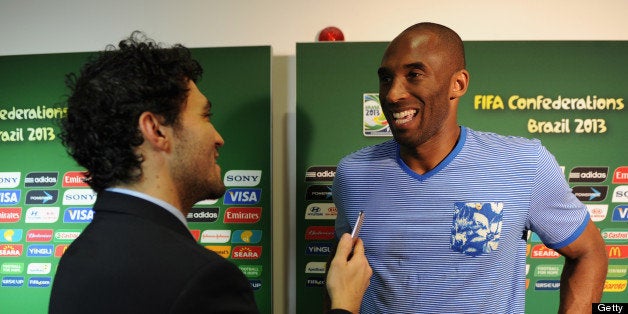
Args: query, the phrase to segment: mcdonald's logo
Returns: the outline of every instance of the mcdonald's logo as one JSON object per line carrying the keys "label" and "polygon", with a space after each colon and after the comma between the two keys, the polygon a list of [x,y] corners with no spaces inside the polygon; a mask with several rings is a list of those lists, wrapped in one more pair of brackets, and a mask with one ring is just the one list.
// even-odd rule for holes
{"label": "mcdonald's logo", "polygon": [[607,244],[606,249],[609,259],[624,259],[628,258],[628,245],[608,245]]}

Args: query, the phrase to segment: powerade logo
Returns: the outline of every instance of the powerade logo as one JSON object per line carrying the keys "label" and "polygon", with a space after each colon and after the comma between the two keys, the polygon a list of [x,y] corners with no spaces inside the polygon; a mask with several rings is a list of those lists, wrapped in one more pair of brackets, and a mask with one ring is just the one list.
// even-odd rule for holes
{"label": "powerade logo", "polygon": [[0,205],[16,205],[20,200],[21,194],[21,190],[0,190]]}
{"label": "powerade logo", "polygon": [[51,277],[31,277],[28,282],[28,286],[32,288],[46,288],[50,286],[51,284]]}
{"label": "powerade logo", "polygon": [[56,185],[58,181],[58,172],[32,172],[27,174],[24,180],[24,187],[51,187]]}
{"label": "powerade logo", "polygon": [[336,171],[336,166],[314,166],[308,168],[306,172],[305,182],[316,181],[333,181]]}
{"label": "powerade logo", "polygon": [[320,200],[331,201],[333,200],[332,195],[332,186],[330,185],[312,185],[307,188],[306,193],[306,200]]}
{"label": "powerade logo", "polygon": [[606,198],[608,190],[608,186],[575,186],[572,190],[573,194],[581,201],[587,201],[591,202],[596,201],[602,201]]}
{"label": "powerade logo", "polygon": [[560,288],[560,281],[558,280],[538,280],[535,284],[535,290],[559,290]]}
{"label": "powerade logo", "polygon": [[255,244],[260,242],[262,238],[262,230],[235,230],[232,235],[232,239],[231,241],[232,243],[236,243]]}
{"label": "powerade logo", "polygon": [[4,276],[6,277],[2,277],[2,281],[1,286],[4,287],[22,287],[24,284],[24,277],[19,276]]}
{"label": "powerade logo", "polygon": [[90,208],[83,208],[75,207],[73,208],[69,208],[65,210],[63,220],[64,223],[88,223],[92,221],[94,215],[94,211]]}
{"label": "powerade logo", "polygon": [[20,182],[21,173],[19,172],[0,172],[0,188],[14,188],[18,186]]}
{"label": "powerade logo", "polygon": [[234,188],[235,189],[228,189],[225,194],[223,202],[227,205],[253,205],[258,203],[261,198],[261,189]]}
{"label": "powerade logo", "polygon": [[614,208],[614,209],[612,217],[612,221],[615,222],[628,222],[628,205],[619,205]]}
{"label": "powerade logo", "polygon": [[210,208],[196,207],[191,209],[189,213],[187,214],[186,218],[188,222],[216,222],[219,216],[219,208]]}
{"label": "powerade logo", "polygon": [[63,205],[92,205],[95,203],[97,195],[93,190],[89,189],[69,189],[64,192],[63,199]]}
{"label": "powerade logo", "polygon": [[224,182],[225,186],[229,187],[233,186],[248,187],[252,187],[256,186],[260,184],[261,180],[262,170],[230,170],[225,174],[224,178]]}
{"label": "powerade logo", "polygon": [[58,197],[58,190],[31,190],[27,192],[26,197],[25,204],[38,205],[47,205],[56,204]]}
{"label": "powerade logo", "polygon": [[324,242],[314,242],[312,243],[308,243],[305,249],[305,254],[307,255],[311,255],[324,256],[329,255],[332,251],[332,243]]}
{"label": "powerade logo", "polygon": [[569,174],[569,182],[594,182],[598,183],[603,182],[607,179],[609,168],[607,167],[574,167]]}
{"label": "powerade logo", "polygon": [[52,244],[35,244],[33,245],[29,245],[27,249],[27,256],[30,257],[52,257],[54,252],[54,248]]}
{"label": "powerade logo", "polygon": [[0,243],[12,243],[21,241],[23,233],[23,229],[0,229]]}

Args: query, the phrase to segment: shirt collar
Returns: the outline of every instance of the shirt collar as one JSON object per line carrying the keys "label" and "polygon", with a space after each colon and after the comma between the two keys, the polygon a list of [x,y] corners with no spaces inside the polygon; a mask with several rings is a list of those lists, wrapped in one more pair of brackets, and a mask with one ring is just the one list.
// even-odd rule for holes
{"label": "shirt collar", "polygon": [[144,199],[148,201],[156,204],[163,208],[172,214],[176,217],[187,227],[187,221],[182,212],[172,205],[160,199],[151,196],[144,193],[133,190],[122,188],[106,188],[107,191],[115,192],[129,195]]}

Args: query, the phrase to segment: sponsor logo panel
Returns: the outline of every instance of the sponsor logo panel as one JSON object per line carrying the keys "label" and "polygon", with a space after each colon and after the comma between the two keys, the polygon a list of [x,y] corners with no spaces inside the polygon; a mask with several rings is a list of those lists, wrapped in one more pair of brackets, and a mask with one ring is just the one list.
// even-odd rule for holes
{"label": "sponsor logo panel", "polygon": [[203,206],[207,206],[216,204],[218,201],[218,199],[207,199],[196,203],[195,205]]}
{"label": "sponsor logo panel", "polygon": [[92,221],[94,215],[94,211],[90,208],[75,207],[71,207],[66,209],[64,213],[63,222],[66,223],[88,223]]}
{"label": "sponsor logo panel", "polygon": [[0,244],[0,258],[5,257],[18,257],[22,256],[23,250],[23,245],[21,244]]}
{"label": "sponsor logo panel", "polygon": [[607,278],[618,278],[625,277],[628,272],[628,265],[609,265],[608,267]]}
{"label": "sponsor logo panel", "polygon": [[20,242],[22,239],[23,234],[23,230],[21,229],[0,229],[0,243],[11,243]]}
{"label": "sponsor logo panel", "polygon": [[204,207],[196,207],[191,209],[186,218],[188,222],[207,222],[212,223],[217,221],[219,214],[219,207],[212,207],[208,208]]}
{"label": "sponsor logo panel", "polygon": [[27,274],[40,275],[45,275],[50,274],[50,273],[52,269],[52,264],[50,263],[29,263],[27,267]]}
{"label": "sponsor logo panel", "polygon": [[322,274],[326,273],[326,263],[324,262],[308,262],[306,265],[305,269],[305,273],[310,274]]}
{"label": "sponsor logo panel", "polygon": [[58,177],[59,173],[57,172],[32,172],[27,174],[24,180],[24,187],[52,187],[56,185],[58,181]]}
{"label": "sponsor logo panel", "polygon": [[62,186],[66,188],[73,187],[89,187],[89,185],[85,182],[86,176],[85,178],[85,173],[81,171],[68,171],[70,172],[66,172],[63,176],[63,179]]}
{"label": "sponsor logo panel", "polygon": [[336,170],[336,166],[313,166],[306,169],[305,180],[306,182],[310,182],[315,181],[313,182],[329,181],[329,182],[333,181],[335,176]]}
{"label": "sponsor logo panel", "polygon": [[233,188],[227,190],[224,196],[223,201],[224,205],[254,205],[258,203],[261,199],[261,189],[239,188]]}
{"label": "sponsor logo panel", "polygon": [[2,277],[2,281],[1,286],[4,287],[22,287],[24,284],[24,277],[20,276],[4,276],[6,277]]}
{"label": "sponsor logo panel", "polygon": [[21,173],[19,172],[0,172],[0,188],[4,189],[17,187],[20,183]]}
{"label": "sponsor logo panel", "polygon": [[609,228],[607,229],[603,229],[601,233],[603,239],[608,243],[627,243],[628,241],[628,229],[619,229]]}
{"label": "sponsor logo panel", "polygon": [[69,246],[68,244],[59,244],[61,245],[56,245],[54,253],[54,257],[60,258],[65,252]]}
{"label": "sponsor logo panel", "polygon": [[563,267],[563,265],[555,264],[553,265],[540,265],[536,266],[534,274],[535,277],[560,277],[562,273]]}
{"label": "sponsor logo panel", "polygon": [[51,205],[57,203],[59,191],[57,190],[29,190],[26,194],[25,200],[25,204],[32,205]]}
{"label": "sponsor logo panel", "polygon": [[58,221],[60,208],[58,207],[32,207],[27,209],[25,219],[25,223],[54,223]]}
{"label": "sponsor logo panel", "polygon": [[0,190],[0,205],[15,205],[19,203],[21,198],[21,190]]}
{"label": "sponsor logo panel", "polygon": [[531,253],[531,258],[556,258],[560,257],[560,254],[554,250],[550,248],[549,248],[542,244],[538,244],[533,247]]}
{"label": "sponsor logo panel", "polygon": [[586,204],[587,209],[590,215],[592,221],[597,222],[602,221],[606,218],[608,210],[608,205],[606,204]]}
{"label": "sponsor logo panel", "polygon": [[250,224],[260,222],[262,209],[261,207],[230,207],[226,209],[224,217],[224,223],[237,223]]}
{"label": "sponsor logo panel", "polygon": [[256,244],[260,242],[261,242],[262,236],[262,230],[235,230],[233,233],[232,239],[232,243],[237,243]]}
{"label": "sponsor logo panel", "polygon": [[305,219],[314,219],[333,220],[337,218],[337,209],[334,203],[312,203],[307,206],[305,214]]}
{"label": "sponsor logo panel", "polygon": [[324,287],[325,285],[325,278],[321,276],[311,276],[306,279],[306,287]]}
{"label": "sponsor logo panel", "polygon": [[64,192],[63,199],[63,205],[93,205],[96,199],[97,195],[93,190],[89,189],[69,189]]}
{"label": "sponsor logo panel", "polygon": [[262,170],[228,170],[224,177],[224,182],[225,186],[230,187],[234,186],[241,187],[252,187],[256,186],[260,184],[261,180]]}
{"label": "sponsor logo panel", "polygon": [[626,291],[627,283],[628,285],[628,280],[627,280],[606,279],[603,292],[622,292]]}
{"label": "sponsor logo panel", "polygon": [[262,246],[236,246],[233,250],[231,257],[233,259],[240,259],[253,260],[258,259],[261,257],[262,251]]}
{"label": "sponsor logo panel", "polygon": [[609,168],[607,167],[574,167],[569,174],[569,182],[592,182],[599,183],[603,182],[607,179]]}
{"label": "sponsor logo panel", "polygon": [[612,198],[612,202],[616,203],[620,202],[624,202],[624,203],[628,202],[628,185],[623,185],[615,187]]}
{"label": "sponsor logo panel", "polygon": [[75,240],[80,234],[82,230],[74,229],[59,229],[61,230],[56,230],[54,236],[54,242],[71,242]]}
{"label": "sponsor logo panel", "polygon": [[576,186],[572,188],[573,194],[581,201],[591,202],[595,202],[602,201],[606,198],[608,191],[608,186]]}
{"label": "sponsor logo panel", "polygon": [[201,235],[200,239],[200,243],[228,243],[231,237],[231,230],[204,230]]}
{"label": "sponsor logo panel", "polygon": [[238,265],[239,269],[244,273],[246,277],[252,278],[256,278],[261,277],[262,271],[262,265]]}
{"label": "sponsor logo panel", "polygon": [[20,221],[22,213],[22,208],[20,207],[0,207],[0,223],[14,223]]}
{"label": "sponsor logo panel", "polygon": [[205,246],[206,249],[213,251],[224,258],[229,258],[231,254],[231,246],[215,246],[211,245],[213,246]]}
{"label": "sponsor logo panel", "polygon": [[330,240],[334,238],[335,236],[335,230],[334,226],[310,226],[306,228],[305,239],[308,240]]}
{"label": "sponsor logo panel", "polygon": [[200,234],[201,234],[200,230],[196,229],[192,229],[191,231],[190,229],[190,232],[194,238],[196,242],[197,241],[198,242],[200,238]]}
{"label": "sponsor logo panel", "polygon": [[28,281],[28,286],[32,288],[46,288],[50,286],[51,284],[51,277],[30,277]]}
{"label": "sponsor logo panel", "polygon": [[624,259],[628,258],[628,245],[606,245],[606,249],[608,256],[609,259]]}
{"label": "sponsor logo panel", "polygon": [[306,255],[323,256],[329,255],[332,251],[332,243],[328,242],[311,242],[306,245],[305,252]]}
{"label": "sponsor logo panel", "polygon": [[250,280],[250,283],[252,290],[257,291],[261,289],[262,287],[262,281],[258,279],[252,279],[254,280]]}
{"label": "sponsor logo panel", "polygon": [[628,205],[619,205],[614,208],[612,217],[612,221],[615,222],[628,222]]}
{"label": "sponsor logo panel", "polygon": [[52,257],[54,253],[54,248],[52,244],[33,244],[28,246],[27,251],[27,256],[30,257]]}
{"label": "sponsor logo panel", "polygon": [[535,284],[535,290],[559,290],[560,288],[560,281],[558,280],[538,280]]}
{"label": "sponsor logo panel", "polygon": [[307,187],[306,194],[306,200],[317,201],[333,201],[332,192],[332,185],[312,185]]}
{"label": "sponsor logo panel", "polygon": [[14,263],[8,262],[6,263],[2,263],[1,267],[0,268],[0,274],[7,275],[11,275],[22,274],[24,271],[24,263]]}
{"label": "sponsor logo panel", "polygon": [[628,166],[621,166],[616,169],[615,169],[613,176],[612,181],[613,184],[628,184]]}

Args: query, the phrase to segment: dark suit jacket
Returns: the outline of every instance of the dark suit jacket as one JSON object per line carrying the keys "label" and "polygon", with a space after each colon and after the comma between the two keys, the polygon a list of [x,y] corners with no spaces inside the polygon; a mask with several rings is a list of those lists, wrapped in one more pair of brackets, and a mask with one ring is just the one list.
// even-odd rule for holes
{"label": "dark suit jacket", "polygon": [[217,254],[204,248],[197,243],[188,230],[175,216],[153,203],[128,195],[106,191],[100,193],[94,206],[95,216],[83,232],[69,247],[61,258],[53,284],[49,308],[50,314],[91,313],[258,313],[249,281],[236,266]]}

